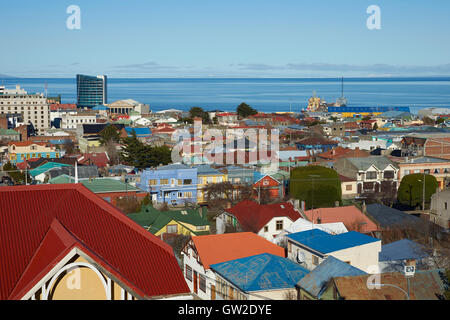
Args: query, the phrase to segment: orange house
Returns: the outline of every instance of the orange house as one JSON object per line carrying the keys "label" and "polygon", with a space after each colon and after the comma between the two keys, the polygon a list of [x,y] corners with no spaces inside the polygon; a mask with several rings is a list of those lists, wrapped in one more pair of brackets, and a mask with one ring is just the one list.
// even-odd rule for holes
{"label": "orange house", "polygon": [[285,191],[282,183],[269,175],[265,175],[260,179],[253,184],[253,188],[255,191],[255,200],[256,198],[257,200],[260,195],[262,190],[267,190],[269,198],[272,199],[282,198],[284,195],[284,191]]}

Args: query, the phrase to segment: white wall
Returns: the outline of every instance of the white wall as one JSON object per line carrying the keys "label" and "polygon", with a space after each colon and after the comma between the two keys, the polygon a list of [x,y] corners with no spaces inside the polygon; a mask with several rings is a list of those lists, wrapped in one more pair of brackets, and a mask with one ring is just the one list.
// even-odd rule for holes
{"label": "white wall", "polygon": [[[258,235],[265,238],[267,240],[275,243],[275,236],[281,233],[285,229],[289,227],[293,222],[290,218],[286,217],[273,217],[258,233]],[[280,221],[279,220],[283,221],[283,226],[281,230],[276,230],[276,221]],[[269,227],[268,228],[268,231],[264,233],[265,226]]]}

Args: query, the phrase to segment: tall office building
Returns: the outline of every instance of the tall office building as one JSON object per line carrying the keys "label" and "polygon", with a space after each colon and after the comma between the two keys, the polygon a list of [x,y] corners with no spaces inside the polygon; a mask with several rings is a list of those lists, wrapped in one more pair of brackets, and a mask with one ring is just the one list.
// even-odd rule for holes
{"label": "tall office building", "polygon": [[81,108],[87,107],[88,108],[92,108],[98,105],[103,105],[107,103],[107,78],[105,75],[91,76],[77,74],[76,78],[77,82],[77,106]]}

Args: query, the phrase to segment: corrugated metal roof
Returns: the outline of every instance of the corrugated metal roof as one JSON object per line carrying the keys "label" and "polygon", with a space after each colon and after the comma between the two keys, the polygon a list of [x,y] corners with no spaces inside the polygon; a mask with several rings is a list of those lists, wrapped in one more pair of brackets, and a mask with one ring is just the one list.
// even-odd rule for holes
{"label": "corrugated metal roof", "polygon": [[373,242],[380,241],[380,240],[363,234],[358,232],[352,231],[335,235],[333,235],[318,229],[309,230],[286,235],[287,237],[312,249],[321,253],[325,254],[345,249],[362,245]]}
{"label": "corrugated metal roof", "polygon": [[[347,300],[407,300],[405,293],[397,288],[386,286],[379,289],[369,289],[367,285],[367,278],[371,275],[363,275],[361,276],[352,276],[338,277],[334,278],[334,282],[341,297]],[[446,286],[444,283],[445,275],[445,270],[437,269],[439,270],[416,271],[414,276],[409,279],[410,288],[409,289],[411,300],[438,300],[444,293]],[[384,273],[380,275],[380,283],[395,285],[407,292],[407,281],[403,273],[396,272]]]}
{"label": "corrugated metal roof", "polygon": [[413,259],[421,259],[430,256],[430,254],[426,248],[422,245],[408,239],[404,239],[381,246],[383,247],[379,255],[379,261],[391,261]]}
{"label": "corrugated metal roof", "polygon": [[365,272],[342,261],[332,256],[329,256],[317,267],[298,282],[297,285],[311,294],[319,298],[320,295],[325,288],[326,290],[326,285],[330,279],[334,277],[345,276],[350,276],[365,275]]}
{"label": "corrugated metal roof", "polygon": [[97,256],[113,270],[116,275],[131,286],[133,290],[147,297],[190,292],[174,256],[172,248],[146,231],[113,206],[91,192],[80,184],[47,185],[4,187],[0,189],[0,201],[2,214],[0,216],[0,299],[17,299],[21,296],[10,297],[11,293],[15,286],[29,264],[55,219],[87,248],[93,255]]}
{"label": "corrugated metal roof", "polygon": [[241,232],[237,233],[233,233],[197,236],[191,237],[203,265],[205,269],[209,269],[210,265],[223,262],[264,253],[268,253],[284,257],[285,255],[285,250],[281,247],[251,232]]}
{"label": "corrugated metal roof", "polygon": [[383,228],[399,226],[404,226],[408,225],[413,226],[420,223],[421,219],[415,216],[407,214],[401,211],[378,203],[374,203],[366,206],[366,210],[369,215]]}
{"label": "corrugated metal roof", "polygon": [[296,263],[288,259],[270,254],[265,253],[216,264],[209,266],[217,273],[238,287],[240,290],[248,292],[266,290],[273,290],[289,288],[294,288],[295,284],[310,272]]}

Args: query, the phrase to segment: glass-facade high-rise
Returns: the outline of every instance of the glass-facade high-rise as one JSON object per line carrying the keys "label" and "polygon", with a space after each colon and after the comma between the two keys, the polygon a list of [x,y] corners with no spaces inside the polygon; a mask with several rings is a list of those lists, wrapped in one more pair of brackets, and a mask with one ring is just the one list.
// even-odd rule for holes
{"label": "glass-facade high-rise", "polygon": [[77,85],[77,106],[81,108],[87,107],[88,108],[92,108],[98,105],[103,105],[107,103],[107,78],[105,75],[93,76],[82,75],[78,74],[76,77]]}

